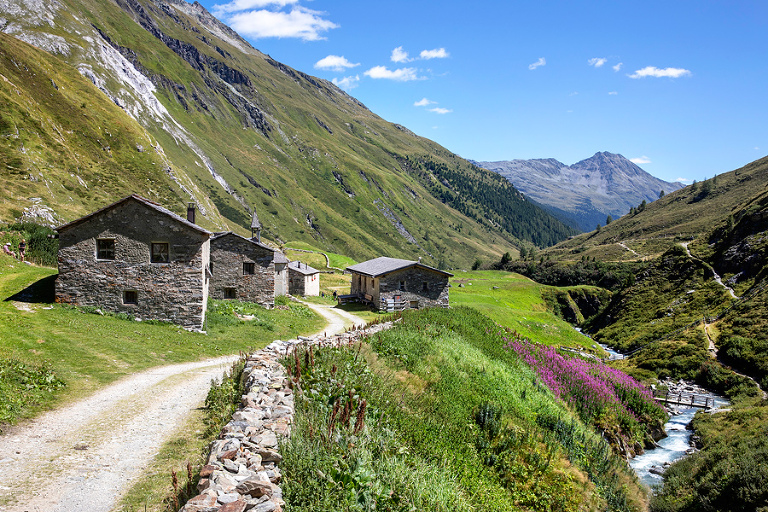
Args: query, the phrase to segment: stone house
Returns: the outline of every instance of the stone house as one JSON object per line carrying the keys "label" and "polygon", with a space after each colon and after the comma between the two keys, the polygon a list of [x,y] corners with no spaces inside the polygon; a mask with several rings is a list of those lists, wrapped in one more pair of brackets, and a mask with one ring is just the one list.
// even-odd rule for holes
{"label": "stone house", "polygon": [[319,278],[320,272],[304,263],[297,261],[293,261],[288,264],[289,293],[292,295],[311,296],[320,296]]}
{"label": "stone house", "polygon": [[154,202],[137,195],[131,195],[79,219],[56,228],[59,235],[58,267],[59,273],[56,282],[56,302],[96,307],[115,312],[124,312],[136,317],[166,320],[191,330],[202,330],[209,290],[210,232],[194,224],[194,207],[188,209],[188,219],[184,219]]}
{"label": "stone house", "polygon": [[449,279],[452,274],[423,264],[419,261],[406,260],[384,257],[380,257],[345,268],[352,276],[350,294],[372,304],[376,309],[383,310],[416,309],[427,307],[449,307]]}
{"label": "stone house", "polygon": [[283,253],[262,243],[255,238],[249,239],[231,232],[215,233],[211,241],[211,278],[210,289],[211,297],[215,299],[235,299],[258,303],[267,306],[273,306],[276,295],[285,295],[285,268],[289,262]]}

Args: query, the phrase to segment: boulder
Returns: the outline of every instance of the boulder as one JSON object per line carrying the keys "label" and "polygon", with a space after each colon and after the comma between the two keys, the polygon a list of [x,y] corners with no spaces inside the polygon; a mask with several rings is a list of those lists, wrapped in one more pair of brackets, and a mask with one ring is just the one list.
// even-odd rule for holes
{"label": "boulder", "polygon": [[238,485],[236,489],[240,494],[246,495],[258,498],[267,495],[272,496],[272,486],[270,482],[255,478],[249,478]]}

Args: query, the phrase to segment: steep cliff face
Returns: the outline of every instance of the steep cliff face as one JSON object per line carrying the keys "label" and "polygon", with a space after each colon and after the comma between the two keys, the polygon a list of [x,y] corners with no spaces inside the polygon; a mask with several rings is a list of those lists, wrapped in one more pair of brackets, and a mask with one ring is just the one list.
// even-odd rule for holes
{"label": "steep cliff face", "polygon": [[[431,264],[468,265],[478,257],[497,258],[524,240],[540,245],[553,243],[570,235],[569,229],[523,198],[504,178],[476,167],[430,141],[383,120],[333,84],[285,66],[258,51],[199,5],[177,0],[7,0],[0,9],[0,30],[53,55],[61,66],[70,66],[102,92],[86,100],[72,99],[110,111],[97,127],[134,126],[142,139],[130,145],[143,147],[141,171],[157,177],[155,186],[135,179],[97,192],[75,183],[64,185],[56,179],[48,189],[70,186],[72,193],[66,197],[21,180],[33,167],[17,146],[8,150],[21,160],[17,175],[1,175],[16,191],[14,211],[0,211],[5,220],[31,205],[29,197],[37,196],[63,221],[132,192],[143,193],[180,212],[189,199],[199,204],[203,226],[219,229],[244,230],[254,207],[264,225],[264,236],[276,241],[299,240],[361,258],[384,254],[414,258],[421,255]],[[45,59],[30,49],[23,55],[9,53],[8,69],[24,59]],[[55,64],[36,76],[55,81]],[[60,154],[61,166],[71,167],[66,147]],[[48,132],[47,113],[40,111],[41,129]],[[504,209],[488,203],[488,193]],[[49,167],[50,158],[38,166]],[[34,99],[41,91],[29,91]]]}
{"label": "steep cliff face", "polygon": [[554,159],[517,160],[493,162],[476,162],[480,166],[496,172],[508,179],[524,194],[545,207],[576,224],[581,230],[590,231],[598,224],[605,224],[608,214],[615,218],[627,213],[631,207],[639,205],[643,201],[650,202],[658,198],[661,191],[668,193],[683,187],[678,183],[669,183],[652,176],[635,164],[621,155],[598,151],[594,156],[569,166]]}

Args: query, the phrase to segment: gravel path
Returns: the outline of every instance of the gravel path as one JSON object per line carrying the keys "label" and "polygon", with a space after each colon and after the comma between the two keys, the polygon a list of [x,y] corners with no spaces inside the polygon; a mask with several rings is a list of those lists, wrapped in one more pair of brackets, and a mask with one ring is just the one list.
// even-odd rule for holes
{"label": "gravel path", "polygon": [[[108,512],[115,507],[120,497],[141,474],[163,444],[190,412],[203,404],[213,378],[219,378],[239,356],[232,356],[155,368],[127,377],[78,402],[42,415],[29,423],[15,428],[0,438],[0,512]],[[326,306],[304,303],[329,321],[322,331],[329,335],[342,332],[348,327],[365,323],[362,319],[346,312]]]}
{"label": "gravel path", "polygon": [[238,357],[227,356],[210,360],[155,368],[127,377],[81,401],[46,414],[0,438],[0,471],[4,476],[0,488],[0,510],[9,512],[22,511],[109,511],[122,493],[141,473],[182,419],[204,402],[212,378],[221,376]]}

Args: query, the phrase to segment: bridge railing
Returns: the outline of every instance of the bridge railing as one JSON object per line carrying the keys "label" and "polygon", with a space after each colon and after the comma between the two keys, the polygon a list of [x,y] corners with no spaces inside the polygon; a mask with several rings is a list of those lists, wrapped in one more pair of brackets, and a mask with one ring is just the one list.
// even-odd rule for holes
{"label": "bridge railing", "polygon": [[713,397],[705,395],[700,395],[689,393],[676,393],[667,391],[662,393],[658,392],[654,394],[654,398],[658,401],[666,404],[670,404],[687,407],[694,407],[706,409],[711,409],[715,405]]}

